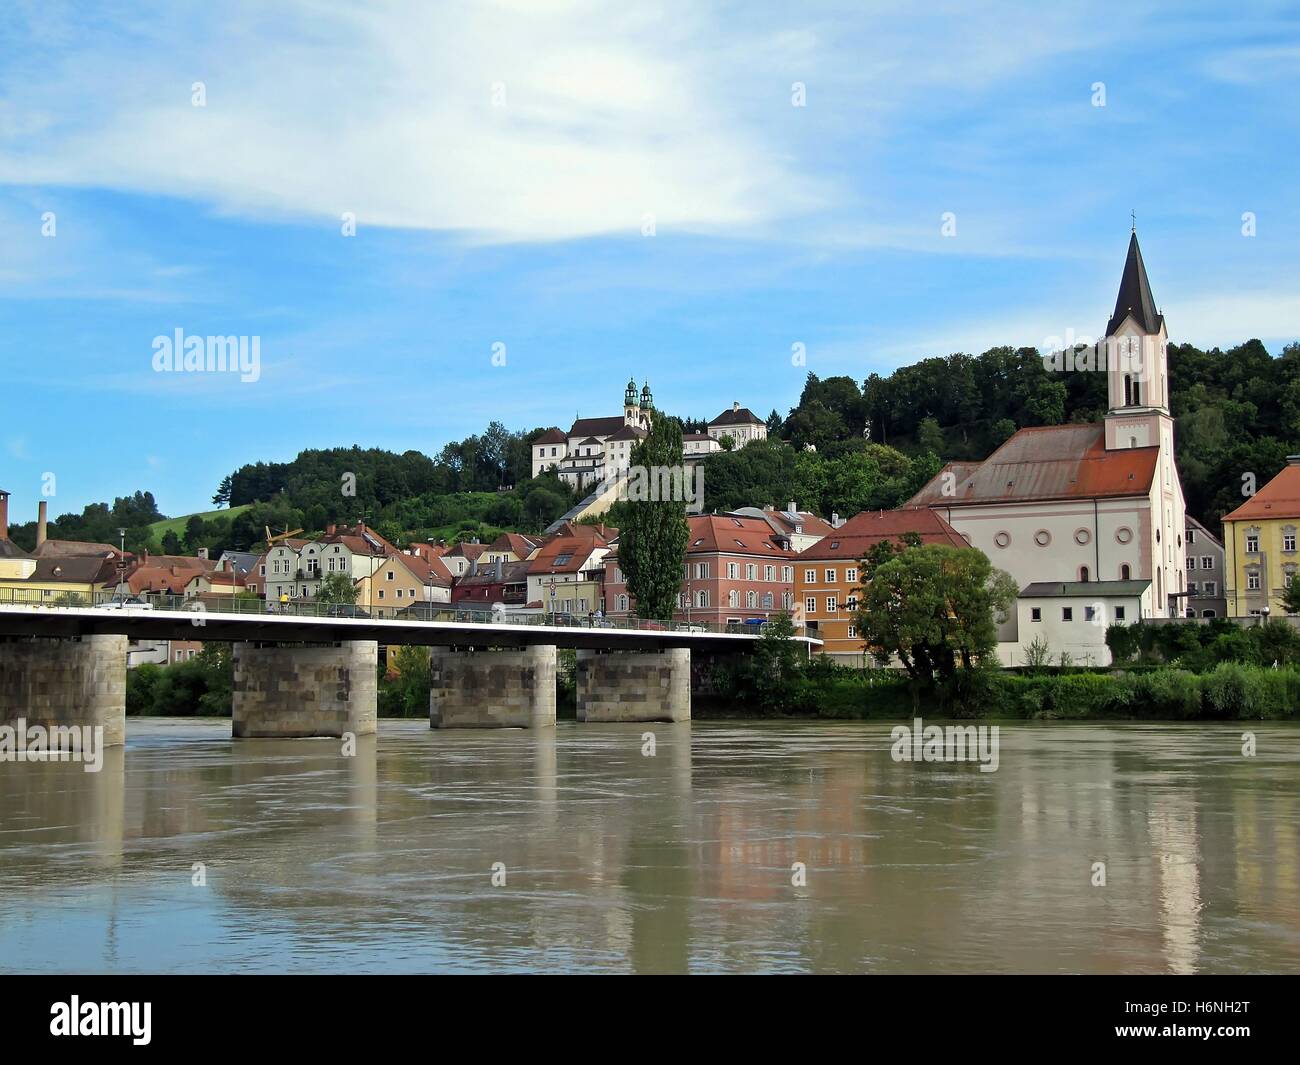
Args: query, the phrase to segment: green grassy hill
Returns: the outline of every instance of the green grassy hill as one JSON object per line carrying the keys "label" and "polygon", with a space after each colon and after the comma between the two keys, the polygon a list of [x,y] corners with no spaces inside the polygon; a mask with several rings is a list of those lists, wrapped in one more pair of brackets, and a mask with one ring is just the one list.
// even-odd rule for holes
{"label": "green grassy hill", "polygon": [[[155,542],[160,543],[163,537],[169,530],[175,532],[177,536],[183,537],[186,525],[190,518],[196,515],[183,515],[152,523],[148,528]],[[219,517],[227,517],[233,519],[250,508],[253,504],[245,504],[227,509],[200,512],[197,516],[206,521]]]}

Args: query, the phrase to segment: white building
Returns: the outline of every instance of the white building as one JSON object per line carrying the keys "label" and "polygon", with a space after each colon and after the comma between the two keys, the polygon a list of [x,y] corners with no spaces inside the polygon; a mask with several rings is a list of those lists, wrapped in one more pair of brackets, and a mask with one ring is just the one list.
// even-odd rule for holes
{"label": "white building", "polygon": [[1008,665],[1026,665],[1027,649],[1038,640],[1051,651],[1051,664],[1060,665],[1062,653],[1075,665],[1090,666],[1109,664],[1110,654],[1104,640],[1108,624],[1127,624],[1151,615],[1151,583],[1148,579],[1127,581],[1035,582],[1022,589],[1016,605],[1020,642],[1017,647],[1005,649],[1004,659]]}
{"label": "white building", "polygon": [[647,381],[638,396],[634,380],[629,380],[625,393],[623,416],[576,419],[567,434],[554,427],[532,442],[532,477],[554,466],[562,479],[578,489],[597,485],[615,471],[630,466],[631,446],[645,437],[649,429],[653,406],[653,398]]}
{"label": "white building", "polygon": [[728,436],[734,441],[734,447],[741,447],[754,440],[766,439],[768,434],[766,422],[747,408],[742,408],[736,400],[731,409],[723,412],[710,422],[707,428],[709,436],[719,441]]}
{"label": "white building", "polygon": [[[1174,461],[1167,367],[1167,334],[1163,316],[1157,312],[1135,233],[1131,239],[1115,309],[1099,352],[1100,371],[1057,356],[1044,361],[1064,372],[1105,372],[1108,376],[1109,409],[1102,423],[1021,429],[982,463],[950,463],[907,504],[935,508],[969,542],[1015,578],[1020,588],[1045,582],[1074,583],[1150,581],[1149,617],[1181,617],[1186,586],[1184,535],[1186,524],[1183,494]],[[1029,641],[1018,612],[999,631],[1004,661],[1019,660],[1019,646]]]}

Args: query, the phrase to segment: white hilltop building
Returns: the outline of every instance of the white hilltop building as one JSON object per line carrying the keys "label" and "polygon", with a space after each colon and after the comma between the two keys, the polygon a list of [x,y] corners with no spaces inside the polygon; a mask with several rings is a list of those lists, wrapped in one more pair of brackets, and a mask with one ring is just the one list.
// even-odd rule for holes
{"label": "white hilltop building", "polygon": [[532,477],[554,466],[561,478],[579,490],[600,484],[610,475],[629,466],[632,446],[648,434],[653,406],[653,397],[647,380],[638,395],[634,380],[629,380],[624,397],[623,415],[618,416],[576,419],[567,434],[554,427],[533,441]]}
{"label": "white hilltop building", "polygon": [[969,542],[1016,579],[1020,602],[999,632],[999,654],[1005,665],[1024,664],[1026,647],[1042,636],[1057,662],[1063,651],[1076,663],[1109,664],[1110,657],[1103,638],[1110,623],[1183,616],[1186,594],[1184,497],[1174,459],[1165,320],[1157,311],[1135,233],[1131,237],[1116,305],[1098,354],[1103,370],[1073,369],[1065,372],[1107,372],[1109,407],[1102,423],[1020,429],[983,462],[951,462],[905,505],[935,509]]}

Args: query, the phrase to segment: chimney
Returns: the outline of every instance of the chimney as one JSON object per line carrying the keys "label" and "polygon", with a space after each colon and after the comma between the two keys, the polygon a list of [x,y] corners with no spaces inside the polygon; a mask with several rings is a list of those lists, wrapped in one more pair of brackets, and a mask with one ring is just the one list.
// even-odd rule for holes
{"label": "chimney", "polygon": [[198,558],[206,560],[209,558],[209,553],[208,548],[204,547],[198,548],[196,553]]}
{"label": "chimney", "polygon": [[326,527],[325,531],[326,535],[331,536],[335,534],[336,530],[336,525],[333,523],[329,523]]}
{"label": "chimney", "polygon": [[788,512],[792,514],[798,513],[797,507],[797,503],[793,500],[788,503]]}
{"label": "chimney", "polygon": [[4,540],[8,539],[8,505],[9,493],[0,489],[0,540]]}
{"label": "chimney", "polygon": [[832,512],[830,523],[833,528],[839,528],[840,524],[840,519],[837,512]]}
{"label": "chimney", "polygon": [[733,412],[738,412],[740,405],[738,401],[733,401]]}
{"label": "chimney", "polygon": [[478,572],[478,562],[477,558],[470,561],[470,576],[476,576]]}
{"label": "chimney", "polygon": [[474,544],[480,544],[480,537],[476,536],[470,541]]}
{"label": "chimney", "polygon": [[503,579],[504,559],[499,555],[495,564],[495,580],[499,582]]}
{"label": "chimney", "polygon": [[38,522],[36,546],[39,548],[47,539],[47,501],[41,500],[38,505]]}

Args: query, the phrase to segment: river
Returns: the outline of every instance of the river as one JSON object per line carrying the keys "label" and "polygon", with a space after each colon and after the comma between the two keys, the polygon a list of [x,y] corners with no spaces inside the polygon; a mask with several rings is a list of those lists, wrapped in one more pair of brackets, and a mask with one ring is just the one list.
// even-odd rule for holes
{"label": "river", "polygon": [[[970,764],[894,762],[888,723],[560,724],[554,731],[431,731],[423,721],[386,721],[347,758],[336,740],[231,741],[229,720],[128,719],[126,747],[110,750],[98,774],[71,763],[0,763],[0,972],[337,972],[630,971],[1236,973],[1300,970],[1300,726],[1277,723],[1002,725],[997,771]],[[1243,731],[1255,733],[1256,756],[1242,756]]]}

